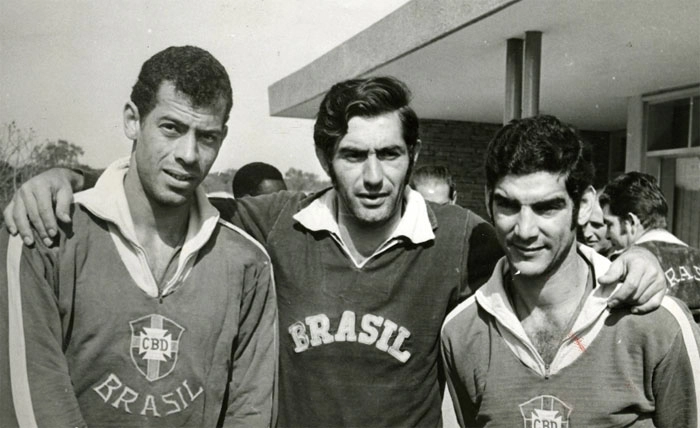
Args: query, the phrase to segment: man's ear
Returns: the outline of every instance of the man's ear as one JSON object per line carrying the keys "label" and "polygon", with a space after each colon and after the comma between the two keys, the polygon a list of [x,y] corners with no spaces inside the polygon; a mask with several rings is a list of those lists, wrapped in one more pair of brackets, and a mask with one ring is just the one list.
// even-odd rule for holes
{"label": "man's ear", "polygon": [[489,217],[492,221],[493,223],[493,214],[491,209],[490,192],[488,188],[488,186],[484,186],[484,194],[486,211]]}
{"label": "man's ear", "polygon": [[582,227],[586,225],[590,219],[592,212],[596,199],[596,192],[594,186],[588,186],[584,191],[581,198],[579,206],[577,222],[578,226]]}
{"label": "man's ear", "polygon": [[641,222],[639,218],[635,213],[630,212],[626,214],[625,220],[627,221],[632,225],[636,227],[641,227]]}
{"label": "man's ear", "polygon": [[124,131],[127,138],[133,141],[137,141],[140,133],[140,118],[139,114],[138,109],[133,102],[130,101],[125,104],[123,113],[124,127]]}
{"label": "man's ear", "polygon": [[624,228],[627,234],[635,238],[636,241],[636,237],[641,236],[642,230],[643,232],[643,227],[639,218],[634,213],[628,212],[624,219]]}
{"label": "man's ear", "polygon": [[330,166],[323,150],[320,148],[316,146],[315,149],[316,155],[322,167],[328,176],[330,176]]}
{"label": "man's ear", "polygon": [[417,162],[422,145],[422,143],[420,139],[417,139],[416,143],[414,147],[413,156],[413,164],[414,166]]}

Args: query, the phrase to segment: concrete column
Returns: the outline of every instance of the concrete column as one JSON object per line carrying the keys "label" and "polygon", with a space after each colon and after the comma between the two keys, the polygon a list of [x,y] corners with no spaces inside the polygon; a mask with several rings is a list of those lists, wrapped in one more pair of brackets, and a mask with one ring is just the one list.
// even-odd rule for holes
{"label": "concrete column", "polygon": [[525,38],[525,48],[523,72],[523,88],[522,111],[523,117],[531,117],[539,114],[540,86],[541,50],[542,33],[539,31],[527,31]]}
{"label": "concrete column", "polygon": [[505,86],[505,101],[503,122],[507,124],[510,120],[521,118],[522,82],[523,52],[523,40],[515,38],[507,39],[506,73]]}
{"label": "concrete column", "polygon": [[645,171],[646,149],[643,136],[643,102],[641,96],[632,96],[627,98],[627,116],[626,139],[626,152],[625,171]]}

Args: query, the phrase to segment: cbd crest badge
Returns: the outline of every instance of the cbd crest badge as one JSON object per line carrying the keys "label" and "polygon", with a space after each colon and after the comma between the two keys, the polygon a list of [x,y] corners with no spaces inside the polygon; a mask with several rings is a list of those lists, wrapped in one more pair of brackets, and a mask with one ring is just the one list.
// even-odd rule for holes
{"label": "cbd crest badge", "polygon": [[152,314],[130,321],[131,337],[130,355],[132,360],[139,371],[151,382],[165,377],[173,371],[177,362],[180,338],[185,329],[173,321],[161,315]]}
{"label": "cbd crest badge", "polygon": [[556,397],[549,395],[541,395],[519,405],[525,428],[570,428],[569,420],[572,408]]}

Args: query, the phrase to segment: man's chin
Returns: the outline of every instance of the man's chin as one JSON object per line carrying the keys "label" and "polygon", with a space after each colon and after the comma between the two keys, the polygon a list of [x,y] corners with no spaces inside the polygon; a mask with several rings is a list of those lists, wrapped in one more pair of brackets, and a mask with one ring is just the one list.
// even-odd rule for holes
{"label": "man's chin", "polygon": [[363,207],[355,210],[352,214],[355,222],[366,226],[377,227],[382,225],[388,222],[391,216],[384,207],[380,207],[375,209]]}

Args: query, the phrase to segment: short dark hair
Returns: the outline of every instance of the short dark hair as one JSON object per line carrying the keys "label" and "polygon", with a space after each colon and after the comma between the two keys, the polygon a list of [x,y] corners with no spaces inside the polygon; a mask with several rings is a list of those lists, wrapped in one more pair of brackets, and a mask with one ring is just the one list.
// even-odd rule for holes
{"label": "short dark hair", "polygon": [[564,176],[567,192],[574,204],[574,221],[575,221],[584,190],[593,183],[595,171],[592,159],[591,146],[583,141],[574,127],[559,121],[556,117],[549,115],[541,115],[533,117],[513,120],[499,130],[489,144],[485,161],[487,188],[489,192],[489,204],[492,209],[493,191],[498,180],[508,175],[524,175],[544,171]]}
{"label": "short dark hair", "polygon": [[193,46],[173,46],[157,53],[147,60],[142,67],[137,80],[132,89],[131,100],[137,107],[141,121],[154,109],[156,102],[156,97],[161,84],[166,81],[172,83],[177,91],[189,97],[194,107],[200,107],[211,106],[223,99],[226,104],[225,109],[224,124],[227,122],[232,105],[232,90],[228,74],[222,64],[207,51]]}
{"label": "short dark hair", "polygon": [[411,93],[407,86],[402,82],[392,77],[385,76],[359,79],[351,79],[336,84],[330,89],[321,102],[314,127],[314,137],[315,147],[323,153],[327,162],[331,163],[337,145],[347,132],[348,122],[354,117],[374,117],[394,111],[398,112],[402,127],[402,135],[409,153],[409,172],[406,178],[408,180],[413,165],[419,137],[419,123],[416,113],[409,105]]}
{"label": "short dark hair", "polygon": [[600,206],[608,206],[611,214],[624,219],[629,212],[636,215],[645,229],[665,228],[667,224],[668,205],[655,177],[642,172],[632,171],[619,176],[606,185],[600,197]]}
{"label": "short dark hair", "polygon": [[264,180],[278,180],[284,182],[283,176],[279,170],[272,165],[262,162],[254,162],[245,165],[238,170],[233,177],[232,188],[235,199],[249,195],[256,196],[260,185]]}
{"label": "short dark hair", "polygon": [[423,181],[434,180],[445,183],[449,188],[449,197],[451,200],[454,196],[456,189],[455,183],[452,175],[448,167],[436,165],[430,165],[426,166],[417,167],[412,176],[411,181],[414,187]]}

